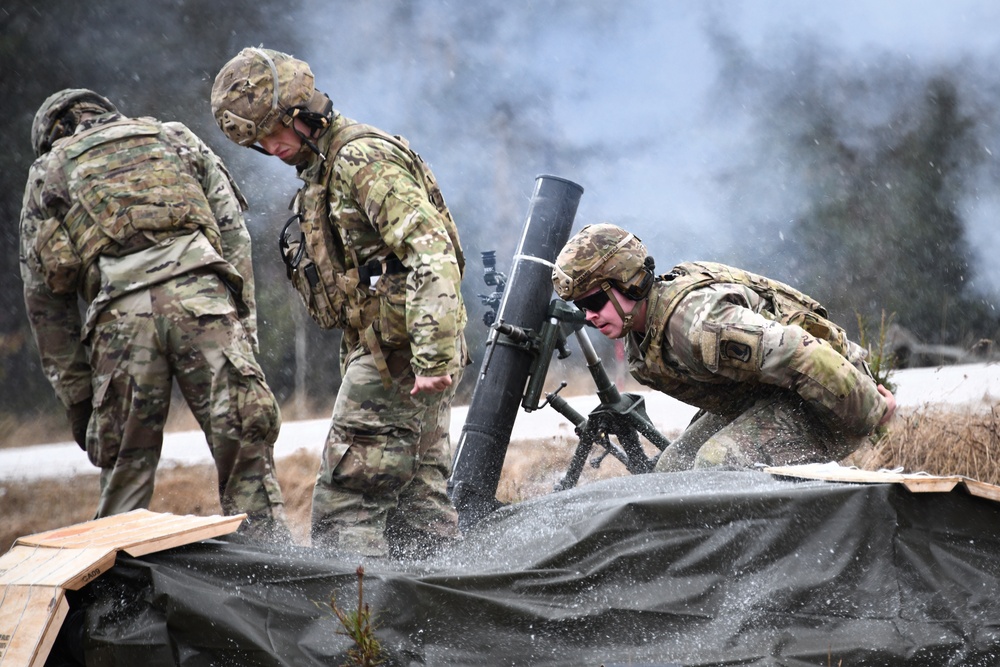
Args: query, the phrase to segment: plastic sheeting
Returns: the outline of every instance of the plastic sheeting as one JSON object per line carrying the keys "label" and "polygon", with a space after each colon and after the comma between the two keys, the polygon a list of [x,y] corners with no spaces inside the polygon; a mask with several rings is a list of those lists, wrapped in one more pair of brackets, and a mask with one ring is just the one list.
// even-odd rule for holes
{"label": "plastic sheeting", "polygon": [[[475,527],[462,542],[425,563],[365,561],[365,598],[377,621],[376,633],[390,664],[411,665],[994,665],[1000,663],[1000,506],[962,492],[914,494],[895,484],[857,485],[775,478],[760,471],[653,474],[606,480],[503,508]],[[241,665],[330,665],[343,663],[351,643],[330,610],[331,595],[344,610],[357,608],[357,560],[330,558],[308,548],[262,548],[216,540],[133,559],[125,557],[74,601],[83,619],[87,665]]]}

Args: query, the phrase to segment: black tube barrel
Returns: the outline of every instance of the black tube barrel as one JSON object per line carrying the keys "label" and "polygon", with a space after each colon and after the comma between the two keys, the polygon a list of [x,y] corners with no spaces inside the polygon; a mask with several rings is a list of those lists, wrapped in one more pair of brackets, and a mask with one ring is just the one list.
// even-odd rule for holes
{"label": "black tube barrel", "polygon": [[[448,487],[463,528],[473,525],[499,506],[496,493],[508,445],[532,363],[533,351],[495,331],[491,350],[487,350],[456,451],[452,474]],[[569,237],[583,189],[579,184],[554,176],[542,175],[536,178],[535,187],[498,314],[497,321],[537,333],[543,324],[553,292],[551,280],[552,264]]]}

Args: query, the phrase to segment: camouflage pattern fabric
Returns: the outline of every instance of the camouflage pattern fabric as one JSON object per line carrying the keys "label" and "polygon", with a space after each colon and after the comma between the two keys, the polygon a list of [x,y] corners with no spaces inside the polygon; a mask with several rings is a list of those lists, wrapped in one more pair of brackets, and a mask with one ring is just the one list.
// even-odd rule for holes
{"label": "camouflage pattern fabric", "polygon": [[[799,453],[782,453],[782,460],[827,461],[832,454],[842,458],[858,447],[879,422],[887,407],[872,378],[825,342],[811,335],[799,326],[782,324],[766,316],[767,301],[745,285],[711,284],[693,290],[678,300],[671,292],[679,288],[669,280],[656,281],[648,298],[645,331],[641,341],[636,333],[628,338],[626,346],[631,372],[640,382],[723,418],[726,432],[713,442],[715,448],[725,439],[725,453],[704,451],[701,465],[761,462],[758,457],[774,448],[799,447]],[[774,404],[783,410],[772,433],[748,417],[740,417],[759,400],[772,395],[782,397],[790,406],[801,400],[801,407],[789,409],[780,401]],[[798,433],[787,425],[798,419],[807,421]],[[693,443],[702,437],[689,436]],[[787,439],[779,433],[793,433]],[[681,460],[690,460],[689,451]]]}
{"label": "camouflage pattern fabric", "polygon": [[[371,556],[424,557],[442,542],[458,537],[457,514],[445,492],[452,456],[450,444],[450,406],[462,372],[455,373],[451,387],[443,393],[410,395],[414,380],[408,350],[390,352],[387,362],[394,381],[390,391],[385,389],[371,353],[361,352],[350,357],[344,374],[313,495],[312,516],[312,537],[314,546]],[[460,358],[466,353],[460,340],[453,354]]]}
{"label": "camouflage pattern fabric", "polygon": [[[65,406],[70,406],[91,395],[90,376],[83,341],[97,316],[107,303],[121,295],[191,271],[208,268],[223,277],[234,290],[244,327],[257,347],[256,317],[250,237],[243,218],[246,202],[218,157],[186,127],[179,123],[162,123],[164,139],[200,183],[220,232],[221,255],[207,242],[192,249],[159,258],[169,260],[167,264],[152,263],[140,252],[123,258],[122,279],[107,283],[95,265],[75,274],[69,285],[53,286],[46,255],[77,255],[64,221],[72,207],[79,205],[71,198],[69,179],[59,151],[49,152],[35,161],[30,169],[21,212],[20,231],[20,264],[27,310],[41,356],[43,369]],[[118,114],[104,114],[78,127],[80,132],[105,124],[113,125],[124,118]],[[77,293],[89,304],[83,323],[77,312]],[[171,244],[164,243],[156,253]]]}
{"label": "camouflage pattern fabric", "polygon": [[284,526],[284,508],[272,457],[280,423],[278,407],[255,357],[226,288],[214,273],[192,273],[117,298],[101,314],[92,337],[92,365],[94,369],[94,413],[88,429],[87,450],[92,463],[102,469],[98,518],[149,506],[174,379],[207,438],[218,475],[220,503],[225,514],[248,513],[246,529],[258,534]]}
{"label": "camouflage pattern fabric", "polygon": [[638,289],[643,279],[643,268],[648,252],[641,239],[617,226],[607,223],[600,223],[586,226],[571,238],[561,250],[554,263],[552,275],[553,286],[560,298],[570,301],[578,299],[608,280],[622,292],[630,288]]}
{"label": "camouflage pattern fabric", "polygon": [[801,398],[790,392],[779,390],[753,401],[749,407],[735,416],[699,411],[688,427],[660,454],[655,467],[655,472],[670,472],[694,469],[723,468],[730,469],[751,468],[758,464],[777,466],[842,460],[863,443],[861,439],[836,436],[813,412]]}
{"label": "camouflage pattern fabric", "polygon": [[31,128],[31,141],[36,157],[48,152],[56,140],[74,133],[83,113],[100,114],[108,112],[117,112],[116,106],[106,98],[88,89],[63,89],[49,96],[36,111]]}
{"label": "camouflage pattern fabric", "polygon": [[[456,227],[441,199],[441,210],[434,203],[412,154],[378,136],[361,136],[324,160],[315,154],[298,175],[307,184],[298,197],[301,210],[307,212],[308,244],[323,244],[328,264],[319,271],[333,276],[325,288],[332,292],[328,302],[342,304],[345,313],[331,318],[344,327],[342,343],[342,382],[313,495],[312,534],[314,544],[376,556],[391,554],[424,555],[440,540],[457,536],[457,515],[445,493],[451,458],[449,433],[451,401],[468,357],[463,334],[467,318],[461,295],[462,257]],[[385,274],[370,283],[359,283],[357,266],[386,258],[392,253],[408,270]],[[415,374],[428,377],[451,375],[452,387],[441,393],[410,396]],[[316,142],[325,156],[341,130],[355,122],[338,115],[331,129]],[[388,369],[378,370],[382,359]],[[315,220],[318,211],[325,219]]]}
{"label": "camouflage pattern fabric", "polygon": [[[228,358],[249,359],[253,366],[238,365],[246,386],[242,391],[260,394],[235,415],[248,424],[275,421],[277,409],[252,356],[256,347],[256,320],[250,239],[242,214],[246,204],[218,157],[184,125],[141,119],[160,128],[157,141],[198,184],[220,234],[215,244],[202,232],[182,228],[144,249],[113,247],[72,271],[72,258],[83,256],[67,224],[71,209],[76,217],[82,205],[72,194],[79,191],[72,160],[61,147],[73,145],[74,136],[60,139],[30,167],[20,220],[20,265],[27,311],[44,370],[60,399],[68,407],[93,397],[96,415],[90,426],[88,449],[107,468],[114,467],[113,455],[96,455],[101,451],[154,449],[159,457],[159,437],[148,435],[161,430],[169,404],[169,396],[146,397],[133,385],[127,389],[132,398],[118,406],[144,404],[143,428],[136,429],[127,412],[112,415],[114,400],[98,407],[111,385],[94,372],[112,362],[103,355],[112,354],[117,368],[141,371],[143,364],[161,363],[150,359],[135,361],[129,357],[131,341],[123,336],[110,346],[106,327],[97,338],[92,335],[100,320],[125,297],[149,298],[149,289],[168,289],[162,299],[182,299],[184,307],[158,302],[154,311],[164,314],[157,335],[167,338],[170,327],[183,327],[192,338],[184,344],[192,356],[201,346],[199,325],[218,317],[204,341],[208,349],[223,347]],[[270,450],[275,435],[253,427],[258,434],[256,442],[247,442],[248,455],[234,456],[224,444],[217,458],[223,468],[229,466],[223,507],[230,511],[249,511],[260,516],[262,498],[267,497],[268,515],[281,515],[280,498],[272,472],[253,451],[256,446]],[[238,398],[222,399],[225,388],[221,385],[203,425],[210,443],[231,441],[233,425],[224,425]],[[139,469],[134,463],[120,467],[105,488],[119,499],[107,499],[108,512],[134,509],[124,497],[144,498],[145,491],[123,494],[115,489],[130,486],[122,477],[130,469],[136,478],[132,486],[144,488],[143,476],[152,479],[153,469]],[[121,114],[108,113],[82,123],[76,130],[81,135],[129,125]],[[96,428],[100,420],[126,425],[109,444],[92,438],[111,437]],[[204,295],[180,287],[194,277],[211,282],[201,285]],[[110,173],[105,189],[112,189],[117,181],[126,189],[125,175]],[[190,385],[185,395],[189,402],[209,400]],[[189,312],[200,300],[211,303],[211,318],[204,312]],[[169,354],[165,359],[172,374],[185,363]],[[94,148],[112,155],[114,140]],[[88,307],[82,320],[77,302],[81,296]],[[201,379],[197,384],[202,392],[213,386]],[[113,318],[124,328],[129,317]],[[248,389],[254,381],[263,385],[263,389]],[[80,216],[76,232],[84,225]]]}
{"label": "camouflage pattern fabric", "polygon": [[[394,254],[409,270],[405,273],[384,275],[372,286],[342,276],[337,288],[344,296],[330,301],[345,302],[348,312],[344,336],[350,349],[365,345],[363,330],[374,323],[381,346],[391,349],[409,348],[412,353],[411,366],[421,376],[443,376],[462,370],[466,360],[455,356],[455,340],[463,335],[467,317],[460,290],[462,274],[461,249],[453,219],[434,205],[412,158],[393,143],[366,135],[347,144],[333,159],[325,161],[314,155],[299,175],[307,184],[299,196],[304,211],[323,210],[339,236],[336,243],[320,240],[309,243],[327,243],[327,254],[349,270],[365,264]],[[330,130],[316,142],[325,155],[339,131],[355,122],[339,115]],[[319,205],[312,199],[323,195],[326,201]],[[325,184],[325,192],[308,184]]]}
{"label": "camouflage pattern fabric", "polygon": [[150,247],[167,238],[191,231],[201,230],[216,250],[221,253],[218,227],[200,183],[162,137],[161,125],[155,122],[122,118],[114,122],[95,125],[58,143],[53,162],[64,164],[70,199],[74,203],[62,221],[84,270],[101,254],[120,256]]}
{"label": "camouflage pattern fabric", "polygon": [[248,46],[223,66],[216,78],[211,93],[211,103],[218,125],[231,141],[243,146],[250,146],[277,128],[279,122],[289,123],[292,116],[285,114],[289,109],[309,103],[315,91],[313,74],[307,63],[291,56],[274,50]]}

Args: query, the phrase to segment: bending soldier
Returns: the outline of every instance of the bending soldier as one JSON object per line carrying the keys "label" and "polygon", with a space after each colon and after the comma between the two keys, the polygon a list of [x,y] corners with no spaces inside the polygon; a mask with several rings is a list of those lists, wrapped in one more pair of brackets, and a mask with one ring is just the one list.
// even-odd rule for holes
{"label": "bending soldier", "polygon": [[321,327],[342,329],[341,361],[342,381],[313,494],[312,535],[314,545],[373,555],[423,555],[457,534],[457,515],[445,492],[451,461],[449,435],[451,402],[468,357],[463,336],[466,314],[459,289],[464,262],[456,227],[429,168],[404,140],[337,114],[327,96],[316,89],[309,64],[281,52],[248,47],[227,63],[216,77],[212,93],[213,113],[222,131],[236,144],[252,147],[294,166],[304,184],[294,202],[294,214],[281,236],[288,273],[313,318]]}
{"label": "bending soldier", "polygon": [[[26,306],[45,373],[68,411],[74,438],[101,473],[97,518],[148,507],[152,496],[174,378],[206,436],[217,468],[220,503],[226,514],[248,513],[240,532],[256,538],[287,536],[283,500],[274,471],[273,446],[280,424],[279,408],[254,355],[256,346],[255,309],[250,240],[243,218],[244,200],[217,156],[183,124],[123,116],[108,99],[88,89],[67,89],[51,95],[38,109],[31,130],[36,159],[30,169],[20,221],[20,262]],[[86,315],[81,319],[78,297],[86,303]]]}
{"label": "bending soldier", "polygon": [[691,424],[660,456],[655,469],[660,472],[717,467],[745,468],[757,464],[778,465],[838,461],[856,450],[876,427],[890,419],[896,406],[894,396],[871,378],[864,349],[849,340],[842,328],[827,319],[823,306],[788,285],[725,265],[706,262],[681,263],[666,275],[654,276],[654,263],[638,237],[612,224],[587,225],[565,245],[557,258],[552,280],[559,297],[573,301],[600,332],[611,339],[624,338],[631,374],[640,382],[700,409]]}

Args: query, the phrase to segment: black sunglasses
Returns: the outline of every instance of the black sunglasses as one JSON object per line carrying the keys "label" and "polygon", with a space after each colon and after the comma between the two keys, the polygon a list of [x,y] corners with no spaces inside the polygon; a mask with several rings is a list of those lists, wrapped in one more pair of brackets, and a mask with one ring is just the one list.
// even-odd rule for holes
{"label": "black sunglasses", "polygon": [[577,299],[573,301],[574,305],[579,309],[583,311],[588,311],[596,313],[600,311],[609,301],[608,293],[602,289],[588,296]]}

